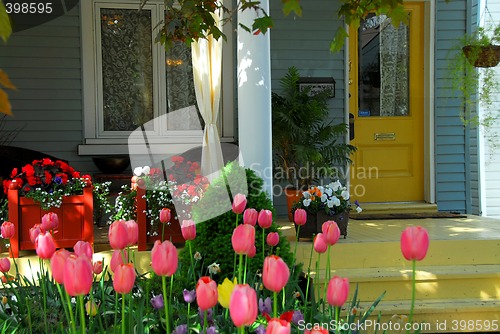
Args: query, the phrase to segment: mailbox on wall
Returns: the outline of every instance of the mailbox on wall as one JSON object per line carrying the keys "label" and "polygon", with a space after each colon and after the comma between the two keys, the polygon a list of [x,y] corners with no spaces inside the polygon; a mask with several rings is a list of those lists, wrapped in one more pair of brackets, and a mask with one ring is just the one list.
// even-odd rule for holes
{"label": "mailbox on wall", "polygon": [[310,88],[309,95],[314,95],[320,92],[326,91],[329,93],[329,97],[331,98],[335,97],[335,80],[331,77],[301,77],[298,82],[299,86],[299,90],[302,91],[307,88]]}

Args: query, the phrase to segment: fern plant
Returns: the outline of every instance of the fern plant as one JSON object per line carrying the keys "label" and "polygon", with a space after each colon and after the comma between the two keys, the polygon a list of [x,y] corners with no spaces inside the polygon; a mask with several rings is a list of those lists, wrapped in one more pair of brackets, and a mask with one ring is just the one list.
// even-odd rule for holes
{"label": "fern plant", "polygon": [[348,126],[343,123],[336,124],[327,120],[329,112],[328,104],[329,94],[325,92],[312,95],[309,89],[299,90],[300,73],[295,67],[289,67],[287,74],[279,81],[282,91],[281,95],[277,93],[272,93],[272,111],[274,166],[276,178],[287,181],[296,187],[302,189],[307,189],[313,182],[322,177],[331,177],[335,170],[335,165],[345,165],[351,162],[349,155],[356,150],[354,146],[340,142],[347,132]]}

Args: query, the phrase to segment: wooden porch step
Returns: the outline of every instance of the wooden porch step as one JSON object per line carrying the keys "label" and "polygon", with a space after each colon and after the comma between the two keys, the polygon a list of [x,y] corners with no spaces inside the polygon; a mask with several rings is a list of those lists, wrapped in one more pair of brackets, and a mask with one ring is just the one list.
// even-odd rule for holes
{"label": "wooden porch step", "polygon": [[364,213],[368,214],[389,213],[415,213],[434,212],[438,212],[437,204],[433,204],[424,202],[385,202],[383,203],[360,203]]}

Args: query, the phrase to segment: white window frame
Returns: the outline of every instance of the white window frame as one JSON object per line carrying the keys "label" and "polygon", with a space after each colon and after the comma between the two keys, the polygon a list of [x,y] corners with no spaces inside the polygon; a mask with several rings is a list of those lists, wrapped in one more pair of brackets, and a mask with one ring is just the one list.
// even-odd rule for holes
{"label": "white window frame", "polygon": [[[104,131],[102,121],[103,100],[102,93],[102,80],[100,69],[102,59],[101,54],[100,27],[100,8],[111,8],[138,9],[138,0],[87,0],[81,2],[82,60],[83,101],[84,119],[84,131],[85,143],[79,146],[79,155],[112,154],[128,154],[127,141],[130,132],[124,131]],[[166,77],[160,73],[165,73],[165,51],[162,45],[154,41],[158,27],[156,22],[161,22],[165,8],[162,0],[149,0],[145,8],[151,11],[152,27],[151,40],[153,51],[153,86],[153,111],[155,119],[154,131],[148,132],[148,137],[151,145],[161,145],[170,144],[172,152],[178,152],[201,145],[203,130],[167,130],[167,124],[158,125],[157,117],[166,114]],[[218,125],[221,141],[226,142],[234,141],[234,103],[233,98],[235,76],[234,71],[234,58],[232,31],[231,27],[223,27],[228,38],[228,42],[223,42],[223,62],[221,108]]]}

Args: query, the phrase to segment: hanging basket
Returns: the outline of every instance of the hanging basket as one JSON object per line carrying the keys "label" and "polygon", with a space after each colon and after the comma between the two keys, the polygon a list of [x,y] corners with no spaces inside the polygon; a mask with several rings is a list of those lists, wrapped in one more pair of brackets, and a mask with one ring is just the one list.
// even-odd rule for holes
{"label": "hanging basket", "polygon": [[472,66],[485,68],[490,67],[495,67],[500,61],[500,46],[498,45],[479,46],[467,45],[462,48],[464,54]]}

